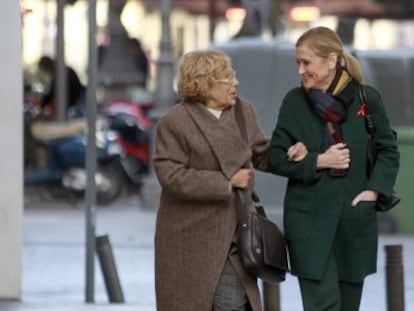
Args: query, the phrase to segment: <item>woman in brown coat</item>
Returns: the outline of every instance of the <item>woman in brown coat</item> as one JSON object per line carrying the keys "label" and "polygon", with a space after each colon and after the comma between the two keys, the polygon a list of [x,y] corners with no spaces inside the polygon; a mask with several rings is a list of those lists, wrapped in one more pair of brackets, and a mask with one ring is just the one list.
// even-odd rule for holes
{"label": "woman in brown coat", "polygon": [[[252,163],[255,168],[264,170],[266,161],[265,157],[268,144],[268,139],[259,125],[255,111],[251,103],[238,99],[236,91],[238,83],[228,57],[220,51],[191,51],[182,58],[177,79],[178,89],[182,102],[172,108],[158,123],[154,161],[154,168],[162,189],[158,212],[155,239],[155,270],[157,311],[261,310],[260,297],[256,279],[245,272],[237,256],[237,249],[234,242],[237,225],[237,218],[232,188],[237,187],[253,190],[252,168],[241,168],[247,163]],[[240,105],[244,114],[248,137],[247,144],[241,137],[234,111],[235,104]]]}

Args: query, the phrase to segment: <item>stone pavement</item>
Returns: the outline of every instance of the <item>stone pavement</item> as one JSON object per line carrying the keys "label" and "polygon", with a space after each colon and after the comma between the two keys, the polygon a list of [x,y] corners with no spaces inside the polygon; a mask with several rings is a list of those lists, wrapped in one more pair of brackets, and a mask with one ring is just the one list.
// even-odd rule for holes
{"label": "stone pavement", "polygon": [[44,303],[42,304],[26,303],[0,302],[0,310],[3,311],[101,311],[99,310],[108,311],[153,311],[156,309],[153,307],[145,307],[137,305],[124,305],[126,304],[119,305],[115,304],[110,305],[106,304],[96,304],[66,303],[67,304],[59,303],[50,303],[52,304]]}
{"label": "stone pavement", "polygon": [[[111,206],[99,207],[96,212],[96,235],[109,234],[117,269],[125,300],[123,304],[108,304],[108,298],[98,260],[95,261],[95,304],[85,304],[85,212],[82,203],[71,205],[66,203],[48,202],[26,206],[24,222],[23,277],[22,302],[10,302],[0,301],[0,311],[92,311],[96,310],[111,311],[155,311],[153,264],[153,239],[155,220],[155,210],[142,207],[138,197],[122,200]],[[362,299],[361,311],[386,311],[385,270],[385,260],[384,245],[403,244],[405,291],[405,311],[414,310],[414,236],[392,235],[380,235],[378,273],[367,278]],[[302,311],[298,286],[295,278],[288,275],[287,280],[281,284],[281,311]]]}

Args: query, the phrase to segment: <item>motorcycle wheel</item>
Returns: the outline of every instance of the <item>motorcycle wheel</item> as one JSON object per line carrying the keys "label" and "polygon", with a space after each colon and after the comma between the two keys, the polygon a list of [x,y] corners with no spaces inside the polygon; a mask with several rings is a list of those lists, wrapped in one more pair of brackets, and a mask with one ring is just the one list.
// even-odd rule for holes
{"label": "motorcycle wheel", "polygon": [[95,177],[96,183],[96,193],[97,203],[102,204],[108,204],[118,198],[121,192],[123,183],[123,178],[122,173],[116,165],[110,164],[108,165],[102,165],[98,166]]}

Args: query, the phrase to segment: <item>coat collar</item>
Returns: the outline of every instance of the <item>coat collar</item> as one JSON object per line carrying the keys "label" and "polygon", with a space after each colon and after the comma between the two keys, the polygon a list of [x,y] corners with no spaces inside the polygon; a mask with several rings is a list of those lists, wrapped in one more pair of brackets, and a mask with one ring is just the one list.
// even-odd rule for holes
{"label": "coat collar", "polygon": [[225,176],[229,179],[251,158],[251,152],[247,144],[241,137],[235,116],[234,107],[224,110],[219,120],[210,113],[202,103],[184,103],[184,106],[204,137],[205,137],[212,149],[216,157]]}

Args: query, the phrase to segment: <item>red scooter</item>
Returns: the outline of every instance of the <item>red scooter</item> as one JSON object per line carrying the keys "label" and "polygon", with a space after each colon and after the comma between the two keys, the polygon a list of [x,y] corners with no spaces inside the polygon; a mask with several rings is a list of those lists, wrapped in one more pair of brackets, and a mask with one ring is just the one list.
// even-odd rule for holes
{"label": "red scooter", "polygon": [[149,167],[151,158],[150,151],[150,130],[152,126],[152,121],[147,117],[146,112],[151,106],[141,104],[125,100],[116,100],[111,102],[104,107],[102,113],[109,119],[109,127],[118,134],[117,140],[122,150],[120,158],[120,163],[127,178],[133,185],[138,186],[137,190],[141,189],[143,179],[149,172]]}

